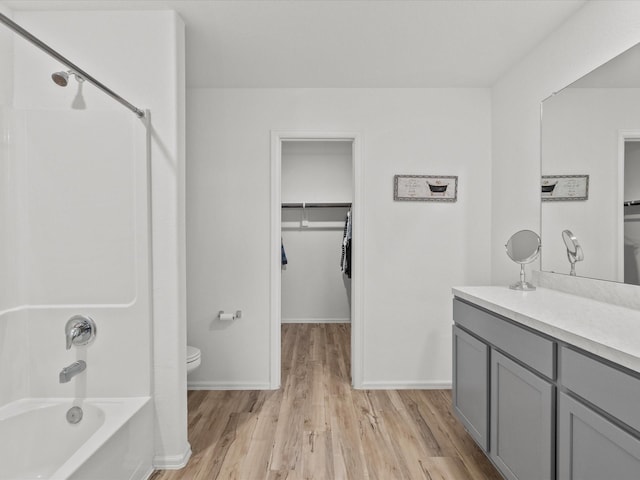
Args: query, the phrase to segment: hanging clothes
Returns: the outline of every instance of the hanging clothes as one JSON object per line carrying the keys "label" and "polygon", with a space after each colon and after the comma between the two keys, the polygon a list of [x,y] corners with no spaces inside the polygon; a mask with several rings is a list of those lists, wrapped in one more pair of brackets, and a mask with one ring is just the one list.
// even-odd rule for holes
{"label": "hanging clothes", "polygon": [[288,262],[285,251],[283,243],[281,238],[281,265],[283,266],[288,264]]}
{"label": "hanging clothes", "polygon": [[343,235],[342,247],[341,262],[341,271],[349,278],[351,278],[351,251],[352,229],[352,212],[350,208],[346,217]]}

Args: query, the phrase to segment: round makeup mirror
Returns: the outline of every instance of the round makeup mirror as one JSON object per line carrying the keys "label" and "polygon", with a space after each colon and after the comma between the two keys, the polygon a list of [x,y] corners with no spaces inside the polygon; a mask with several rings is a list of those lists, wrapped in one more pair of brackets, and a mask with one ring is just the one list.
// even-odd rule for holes
{"label": "round makeup mirror", "polygon": [[573,233],[569,230],[564,230],[562,233],[562,237],[567,249],[567,256],[571,266],[570,275],[575,276],[576,274],[575,267],[575,263],[584,259],[583,251],[577,239]]}
{"label": "round makeup mirror", "polygon": [[527,291],[532,290],[536,290],[534,286],[526,281],[524,264],[533,262],[539,254],[541,246],[540,237],[534,232],[530,230],[521,230],[511,236],[505,246],[507,254],[512,260],[521,265],[520,277],[520,281],[510,286],[511,289]]}

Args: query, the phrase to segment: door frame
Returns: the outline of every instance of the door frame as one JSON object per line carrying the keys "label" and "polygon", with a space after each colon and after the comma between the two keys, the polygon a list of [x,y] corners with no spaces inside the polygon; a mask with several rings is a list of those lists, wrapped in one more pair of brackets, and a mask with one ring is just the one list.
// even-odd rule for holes
{"label": "door frame", "polygon": [[625,142],[640,142],[640,130],[618,130],[618,161],[617,184],[617,234],[618,242],[616,242],[617,253],[616,251],[617,262],[616,271],[617,281],[624,282],[624,187],[625,157]]}
{"label": "door frame", "polygon": [[363,327],[364,247],[363,227],[364,223],[364,168],[362,152],[362,137],[360,133],[344,132],[273,131],[271,131],[271,218],[270,261],[271,265],[270,296],[270,389],[279,389],[281,382],[281,205],[281,185],[282,143],[286,141],[352,141],[352,175],[353,179],[352,226],[352,234],[356,248],[352,249],[352,285],[351,320],[351,379],[353,388],[362,388],[363,378]]}

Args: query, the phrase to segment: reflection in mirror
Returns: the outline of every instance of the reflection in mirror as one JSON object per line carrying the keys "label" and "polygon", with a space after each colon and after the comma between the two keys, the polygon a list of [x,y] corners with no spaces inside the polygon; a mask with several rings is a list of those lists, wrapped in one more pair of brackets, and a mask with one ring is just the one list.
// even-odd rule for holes
{"label": "reflection in mirror", "polygon": [[624,210],[624,256],[624,283],[640,285],[640,204],[625,203]]}
{"label": "reflection in mirror", "polygon": [[541,175],[589,175],[588,200],[541,202],[541,234],[545,247],[541,263],[542,270],[566,274],[567,249],[560,238],[565,239],[563,231],[579,232],[582,246],[590,253],[579,268],[580,275],[593,278],[640,284],[640,45],[637,45],[545,100],[542,105],[541,158]]}
{"label": "reflection in mirror", "polygon": [[575,266],[576,262],[584,260],[584,257],[582,249],[577,239],[570,230],[564,230],[562,233],[562,237],[564,241],[565,245],[567,249],[567,256],[571,266],[570,273],[571,276],[576,276]]}
{"label": "reflection in mirror", "polygon": [[512,235],[505,246],[507,254],[514,262],[519,263],[521,267],[520,274],[520,281],[510,286],[511,289],[527,291],[532,290],[536,290],[534,286],[526,281],[525,270],[524,264],[530,263],[536,259],[539,253],[541,244],[539,236],[534,232],[530,230],[521,230]]}

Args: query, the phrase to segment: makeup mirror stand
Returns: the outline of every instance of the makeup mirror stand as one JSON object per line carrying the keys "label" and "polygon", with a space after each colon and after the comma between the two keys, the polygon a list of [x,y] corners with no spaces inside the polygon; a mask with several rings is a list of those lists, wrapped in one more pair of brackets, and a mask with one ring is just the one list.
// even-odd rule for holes
{"label": "makeup mirror stand", "polygon": [[534,232],[530,230],[521,230],[512,235],[505,246],[507,254],[514,262],[520,264],[520,279],[517,283],[510,285],[510,289],[522,291],[531,291],[537,289],[534,285],[526,281],[525,264],[530,263],[535,260],[539,254],[541,245],[540,237]]}

